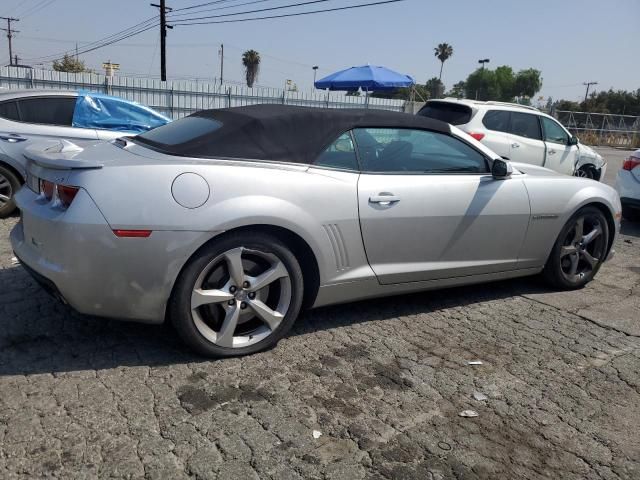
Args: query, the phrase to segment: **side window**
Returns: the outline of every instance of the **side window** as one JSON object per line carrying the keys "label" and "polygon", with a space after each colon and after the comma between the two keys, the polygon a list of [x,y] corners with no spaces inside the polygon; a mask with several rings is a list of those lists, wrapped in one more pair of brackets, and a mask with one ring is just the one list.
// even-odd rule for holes
{"label": "side window", "polygon": [[539,122],[537,115],[515,112],[511,112],[511,122],[510,133],[516,135],[532,139],[541,140],[542,136],[541,135]]}
{"label": "side window", "polygon": [[509,130],[510,112],[502,110],[488,110],[485,114],[482,120],[483,125],[490,130],[496,131],[503,132],[507,133]]}
{"label": "side window", "polygon": [[75,107],[76,97],[64,97],[44,97],[26,98],[18,101],[20,112],[22,122],[41,124],[65,126],[71,126]]}
{"label": "side window", "polygon": [[0,103],[0,117],[5,119],[14,120],[20,120],[17,107],[17,103],[14,101],[8,101],[6,102]]}
{"label": "side window", "polygon": [[550,119],[545,117],[541,117],[543,127],[544,135],[544,140],[548,142],[557,143],[565,145],[569,145],[568,144],[569,137],[563,128],[556,122]]}
{"label": "side window", "polygon": [[345,133],[332,143],[318,158],[314,163],[314,165],[341,169],[354,170],[358,170],[357,160],[354,146],[351,137],[350,133]]}
{"label": "side window", "polygon": [[363,171],[370,172],[403,173],[484,173],[488,171],[487,163],[483,155],[462,141],[454,137],[436,132],[422,130],[365,128],[355,129],[354,133]]}

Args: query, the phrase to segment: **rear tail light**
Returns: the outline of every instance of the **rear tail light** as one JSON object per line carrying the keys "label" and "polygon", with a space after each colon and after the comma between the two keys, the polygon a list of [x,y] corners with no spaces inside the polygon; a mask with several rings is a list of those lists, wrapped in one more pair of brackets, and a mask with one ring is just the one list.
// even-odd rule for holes
{"label": "rear tail light", "polygon": [[41,180],[40,183],[40,190],[47,200],[51,200],[52,199],[55,188],[56,187],[54,183],[45,180]]}
{"label": "rear tail light", "polygon": [[470,136],[479,141],[480,141],[484,138],[485,134],[484,133],[480,133],[472,132],[468,134],[470,135]]}
{"label": "rear tail light", "polygon": [[40,192],[48,202],[55,198],[58,200],[60,205],[65,209],[69,207],[73,201],[79,190],[79,188],[73,186],[59,185],[46,180],[40,180]]}
{"label": "rear tail light", "polygon": [[625,170],[631,171],[632,170],[636,167],[640,165],[640,158],[634,157],[632,156],[625,160],[622,167]]}
{"label": "rear tail light", "polygon": [[64,208],[68,208],[71,204],[78,192],[80,188],[71,186],[57,185],[57,191],[60,202]]}

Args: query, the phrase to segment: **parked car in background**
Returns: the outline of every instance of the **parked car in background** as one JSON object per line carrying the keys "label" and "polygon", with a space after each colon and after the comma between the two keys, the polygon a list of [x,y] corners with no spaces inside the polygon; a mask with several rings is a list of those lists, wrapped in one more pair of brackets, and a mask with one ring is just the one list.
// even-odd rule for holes
{"label": "parked car in background", "polygon": [[145,106],[116,97],[82,91],[31,90],[12,90],[0,92],[0,219],[9,215],[15,210],[14,195],[26,177],[24,150],[35,142],[53,139],[64,139],[72,141],[78,145],[84,145],[101,140],[109,140],[125,134],[137,134],[170,122],[168,118]]}
{"label": "parked car in background", "polygon": [[631,154],[627,160],[625,160],[621,169],[617,174],[616,187],[621,199],[622,207],[622,214],[625,219],[632,221],[640,221],[640,148]]}
{"label": "parked car in background", "polygon": [[512,161],[547,167],[560,173],[599,180],[604,178],[606,163],[602,157],[591,148],[583,144],[555,119],[533,107],[509,103],[449,98],[435,100],[430,100],[417,114],[445,121],[459,128],[484,144],[504,158]]}
{"label": "parked car in background", "polygon": [[69,149],[57,142],[28,149],[30,179],[16,197],[23,216],[10,235],[15,255],[40,283],[82,313],[152,323],[172,321],[182,339],[199,353],[214,356],[246,355],[272,346],[290,330],[303,306],[319,306],[402,293],[539,274],[557,289],[577,289],[592,280],[609,254],[619,227],[620,203],[616,190],[599,182],[562,175],[534,165],[512,164],[450,124],[419,116],[380,110],[307,108],[279,105],[260,105],[200,112],[135,137],[120,138],[81,149]]}

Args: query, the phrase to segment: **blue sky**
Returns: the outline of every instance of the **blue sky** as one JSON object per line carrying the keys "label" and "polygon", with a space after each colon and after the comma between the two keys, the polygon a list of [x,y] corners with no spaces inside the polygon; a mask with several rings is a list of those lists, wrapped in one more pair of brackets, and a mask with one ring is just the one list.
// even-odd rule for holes
{"label": "blue sky", "polygon": [[[293,79],[301,89],[310,89],[313,78],[312,65],[320,65],[319,77],[341,68],[368,63],[382,65],[413,76],[421,83],[438,74],[439,65],[432,48],[442,41],[454,46],[454,55],[444,66],[443,80],[448,88],[475,69],[479,58],[491,58],[490,68],[510,64],[515,70],[532,67],[542,71],[543,81],[542,95],[577,100],[584,95],[583,81],[598,81],[597,89],[640,89],[640,0],[539,0],[532,2],[509,0],[459,0],[452,2],[425,0],[407,0],[401,3],[347,11],[256,22],[176,27],[168,33],[168,73],[170,77],[216,77],[220,74],[218,48],[220,43],[225,43],[225,78],[242,81],[243,75],[240,58],[243,51],[252,47],[263,55],[258,84],[280,88],[286,79]],[[157,14],[157,10],[149,6],[150,0],[1,0],[0,15],[22,17],[15,25],[14,50],[25,63],[39,63],[27,59],[58,53],[107,36]],[[119,63],[123,72],[159,75],[158,29],[152,30],[82,56],[89,66],[98,69],[106,59]],[[265,0],[260,4],[209,12],[205,16],[294,3],[301,0]],[[299,11],[362,3],[366,0],[333,0],[291,11]],[[167,5],[176,8],[202,3],[206,0],[167,0]],[[3,36],[0,40],[0,60],[8,60],[7,40]],[[248,0],[224,0],[221,4],[229,6]]]}

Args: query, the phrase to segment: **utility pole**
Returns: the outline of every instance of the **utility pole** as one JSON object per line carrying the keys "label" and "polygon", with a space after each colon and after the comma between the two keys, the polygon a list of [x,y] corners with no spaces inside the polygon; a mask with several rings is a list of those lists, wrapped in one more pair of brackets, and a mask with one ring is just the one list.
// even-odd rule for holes
{"label": "utility pole", "polygon": [[312,68],[314,72],[314,78],[313,89],[315,89],[315,85],[316,79],[317,71],[319,68],[320,67],[316,65],[312,67]]}
{"label": "utility pole", "polygon": [[0,19],[7,21],[7,27],[5,30],[4,28],[0,29],[7,32],[8,43],[9,51],[9,57],[10,65],[13,65],[12,38],[14,33],[20,32],[16,30],[12,30],[11,26],[11,22],[16,22],[20,19],[9,17],[0,17]]}
{"label": "utility pole", "polygon": [[219,53],[220,55],[220,82],[221,86],[223,84],[224,64],[224,46],[225,45],[221,44]]}
{"label": "utility pole", "polygon": [[591,85],[596,85],[599,83],[597,82],[585,82],[582,84],[586,86],[585,100],[584,98],[585,105],[586,104],[589,91]]}
{"label": "utility pole", "polygon": [[160,14],[160,35],[161,57],[161,80],[166,82],[166,28],[172,29],[174,27],[166,25],[166,12],[173,10],[170,8],[165,6],[165,0],[160,0],[160,4],[150,4],[151,6],[159,8]]}

